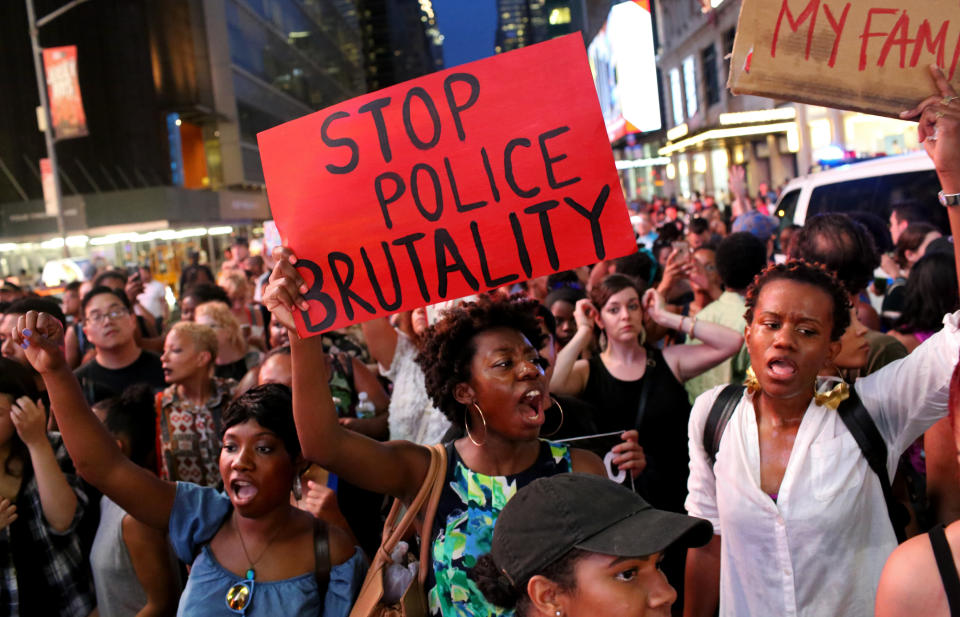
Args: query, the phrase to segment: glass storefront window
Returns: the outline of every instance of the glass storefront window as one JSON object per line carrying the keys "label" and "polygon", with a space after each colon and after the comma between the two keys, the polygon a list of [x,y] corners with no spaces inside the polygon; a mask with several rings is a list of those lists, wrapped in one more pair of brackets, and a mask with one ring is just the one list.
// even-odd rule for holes
{"label": "glass storefront window", "polygon": [[918,149],[916,123],[858,113],[847,112],[844,117],[844,126],[846,135],[847,149],[855,151],[858,156],[871,156],[880,154],[895,155]]}

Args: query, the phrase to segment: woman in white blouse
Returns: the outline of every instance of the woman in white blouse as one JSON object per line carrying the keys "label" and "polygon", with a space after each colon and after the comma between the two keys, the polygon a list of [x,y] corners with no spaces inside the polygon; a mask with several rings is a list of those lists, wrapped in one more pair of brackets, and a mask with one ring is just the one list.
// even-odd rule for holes
{"label": "woman in white blouse", "polygon": [[[884,563],[897,544],[877,474],[870,469],[856,441],[833,408],[818,403],[814,396],[818,371],[832,364],[849,317],[841,287],[814,274],[809,266],[789,264],[759,277],[748,294],[745,337],[759,389],[741,397],[723,433],[712,465],[703,445],[704,426],[720,388],[705,392],[694,404],[689,425],[690,466],[688,513],[712,521],[716,534],[708,546],[690,551],[687,562],[685,616],[713,615],[719,598],[720,616],[873,616],[876,591]],[[855,389],[887,446],[887,475],[892,475],[901,454],[910,443],[946,413],[950,377],[960,351],[960,312],[944,318],[944,327],[909,355],[856,382]],[[960,184],[960,103],[941,72],[933,67],[932,72],[942,95],[931,97],[903,117],[920,116],[920,140],[935,163],[954,237],[960,234]]]}
{"label": "woman in white blouse", "polygon": [[[723,433],[712,465],[703,445],[704,426],[720,386],[699,397],[692,410],[689,428],[691,467],[686,506],[689,514],[712,521],[716,534],[710,544],[687,555],[686,615],[714,614],[719,580],[720,616],[872,615],[875,592],[884,561],[897,544],[880,484],[835,408],[815,400],[818,371],[834,362],[850,319],[848,296],[839,282],[822,268],[798,260],[766,269],[748,290],[746,341],[758,385],[740,399]],[[887,445],[887,473],[892,474],[903,450],[946,412],[947,386],[960,346],[957,315],[948,317],[945,328],[906,358],[856,382],[856,391]]]}

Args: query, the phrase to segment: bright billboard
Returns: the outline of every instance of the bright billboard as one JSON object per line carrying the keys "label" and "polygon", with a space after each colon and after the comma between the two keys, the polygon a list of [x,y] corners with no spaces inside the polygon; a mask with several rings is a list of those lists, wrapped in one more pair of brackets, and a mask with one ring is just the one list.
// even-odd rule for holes
{"label": "bright billboard", "polygon": [[655,131],[662,128],[653,35],[653,26],[649,0],[632,0],[616,4],[611,8],[604,26],[588,47],[588,55],[609,139],[613,143],[630,133]]}

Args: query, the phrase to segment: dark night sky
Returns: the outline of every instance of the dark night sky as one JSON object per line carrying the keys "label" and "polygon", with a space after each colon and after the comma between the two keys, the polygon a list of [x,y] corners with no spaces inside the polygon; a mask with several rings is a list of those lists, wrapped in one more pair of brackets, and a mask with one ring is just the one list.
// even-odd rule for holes
{"label": "dark night sky", "polygon": [[495,0],[432,0],[440,30],[444,37],[443,50],[445,67],[451,67],[493,55],[495,31],[497,20]]}

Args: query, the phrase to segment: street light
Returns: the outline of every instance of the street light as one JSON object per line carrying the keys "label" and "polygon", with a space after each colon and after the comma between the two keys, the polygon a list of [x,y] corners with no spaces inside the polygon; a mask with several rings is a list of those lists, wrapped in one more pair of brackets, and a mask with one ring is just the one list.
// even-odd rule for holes
{"label": "street light", "polygon": [[39,28],[47,24],[76,6],[88,0],[73,0],[38,20],[36,19],[33,0],[25,0],[28,18],[31,42],[39,96],[45,122],[44,132],[47,152],[52,174],[53,198],[57,214],[58,233],[63,241],[63,251],[64,257],[69,257],[69,251],[66,239],[66,231],[62,203],[62,195],[55,146],[51,113],[48,98],[46,81],[41,48],[38,39]]}

